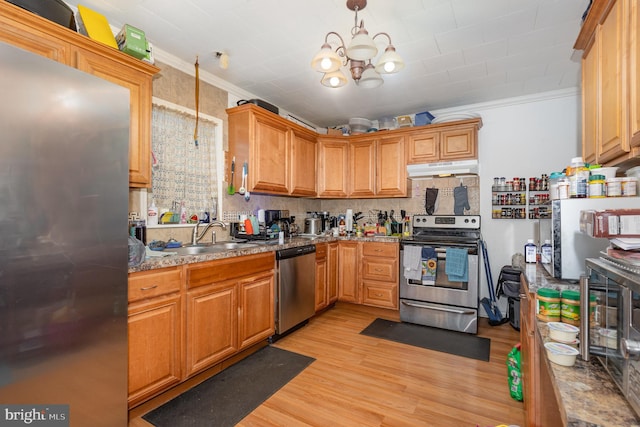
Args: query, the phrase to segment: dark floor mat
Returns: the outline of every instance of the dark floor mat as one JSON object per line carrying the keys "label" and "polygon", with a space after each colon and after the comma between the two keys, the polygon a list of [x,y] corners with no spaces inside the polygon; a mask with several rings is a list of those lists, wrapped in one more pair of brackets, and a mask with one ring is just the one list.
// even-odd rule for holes
{"label": "dark floor mat", "polygon": [[401,322],[396,322],[378,318],[360,333],[361,334],[433,350],[489,362],[490,350],[490,339],[485,338],[465,333]]}
{"label": "dark floor mat", "polygon": [[191,389],[142,417],[157,427],[215,426],[219,427],[235,425],[242,419],[312,363],[315,359],[271,346],[267,346],[250,356]]}

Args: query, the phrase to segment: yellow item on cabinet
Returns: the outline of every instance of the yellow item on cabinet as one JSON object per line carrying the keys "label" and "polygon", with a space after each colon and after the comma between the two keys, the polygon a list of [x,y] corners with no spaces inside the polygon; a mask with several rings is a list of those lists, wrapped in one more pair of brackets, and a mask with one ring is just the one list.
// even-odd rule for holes
{"label": "yellow item on cabinet", "polygon": [[118,49],[117,43],[106,18],[101,14],[82,5],[78,5],[78,11],[80,19],[81,29],[83,26],[86,33],[90,38],[112,47]]}

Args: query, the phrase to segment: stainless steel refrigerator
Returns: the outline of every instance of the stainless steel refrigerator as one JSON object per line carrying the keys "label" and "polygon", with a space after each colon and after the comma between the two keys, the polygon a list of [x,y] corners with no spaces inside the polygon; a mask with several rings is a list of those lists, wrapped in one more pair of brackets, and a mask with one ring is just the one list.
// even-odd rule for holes
{"label": "stainless steel refrigerator", "polygon": [[98,426],[127,426],[127,277],[128,245],[127,238],[129,113],[129,90],[37,55],[0,42],[0,212],[0,426],[8,418],[15,420],[41,416],[60,423],[47,425]]}

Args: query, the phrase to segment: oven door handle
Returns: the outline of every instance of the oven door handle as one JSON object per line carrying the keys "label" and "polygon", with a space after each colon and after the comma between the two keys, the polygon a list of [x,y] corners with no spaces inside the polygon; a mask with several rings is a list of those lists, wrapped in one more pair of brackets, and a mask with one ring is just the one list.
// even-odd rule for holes
{"label": "oven door handle", "polygon": [[429,309],[431,310],[448,312],[462,315],[475,314],[475,311],[471,310],[463,310],[447,308],[427,305],[412,303],[407,302],[402,300],[402,304],[412,307],[419,308]]}

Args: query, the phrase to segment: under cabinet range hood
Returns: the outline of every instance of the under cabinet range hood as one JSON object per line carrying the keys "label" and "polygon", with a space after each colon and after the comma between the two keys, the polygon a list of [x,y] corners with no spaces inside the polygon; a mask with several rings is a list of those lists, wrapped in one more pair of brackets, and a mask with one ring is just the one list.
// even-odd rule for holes
{"label": "under cabinet range hood", "polygon": [[471,160],[466,160],[421,164],[413,164],[407,165],[407,170],[408,178],[412,179],[416,179],[428,177],[439,176],[478,174],[478,159],[473,159]]}

